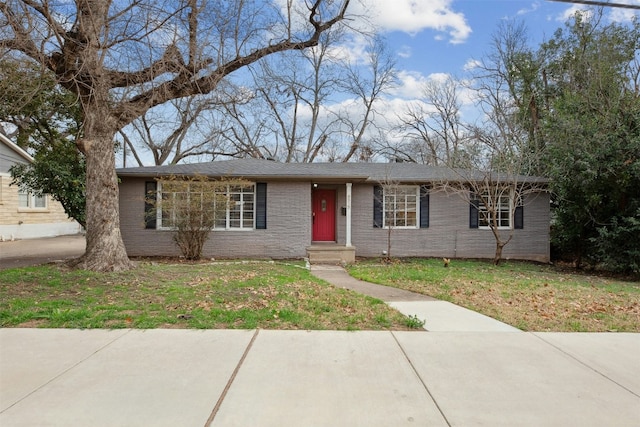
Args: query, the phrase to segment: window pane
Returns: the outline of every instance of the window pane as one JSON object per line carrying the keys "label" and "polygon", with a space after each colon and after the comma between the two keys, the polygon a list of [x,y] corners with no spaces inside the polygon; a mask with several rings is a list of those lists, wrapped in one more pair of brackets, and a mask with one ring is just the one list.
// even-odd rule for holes
{"label": "window pane", "polygon": [[417,191],[417,186],[401,186],[396,187],[385,188],[383,195],[384,203],[384,225],[388,227],[417,227],[418,202]]}
{"label": "window pane", "polygon": [[406,226],[405,213],[406,212],[399,211],[396,215],[396,222],[395,226],[402,227],[402,226]]}
{"label": "window pane", "polygon": [[46,208],[46,196],[42,195],[43,196],[34,196],[34,207],[37,208]]}
{"label": "window pane", "polygon": [[20,192],[19,191],[18,198],[19,207],[24,208],[30,207],[29,206],[29,197],[28,193]]}
{"label": "window pane", "polygon": [[509,212],[508,210],[504,210],[500,212],[500,226],[504,226],[505,227],[509,226]]}
{"label": "window pane", "polygon": [[254,209],[254,185],[245,186],[233,185],[219,191],[219,194],[228,198],[228,202],[226,206],[222,206],[217,201],[216,212],[216,217],[215,228],[223,229],[226,228],[254,228],[254,219],[253,215]]}
{"label": "window pane", "polygon": [[417,225],[416,216],[416,212],[414,211],[412,212],[407,212],[406,223],[407,226],[415,226]]}
{"label": "window pane", "polygon": [[173,198],[173,193],[162,193],[162,206],[161,204],[162,212],[162,227],[173,227],[173,210],[171,201]]}
{"label": "window pane", "polygon": [[[510,227],[510,198],[508,195],[492,196],[485,192],[481,197],[483,201],[479,209],[479,227],[489,227],[495,225],[498,227]],[[491,208],[488,212],[486,205],[487,205]]]}

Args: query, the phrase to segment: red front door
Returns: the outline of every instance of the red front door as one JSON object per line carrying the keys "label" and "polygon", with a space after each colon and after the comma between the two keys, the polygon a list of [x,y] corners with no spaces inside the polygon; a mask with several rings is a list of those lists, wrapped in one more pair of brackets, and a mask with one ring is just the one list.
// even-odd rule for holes
{"label": "red front door", "polygon": [[312,241],[335,241],[335,190],[315,189],[312,195],[312,212],[313,218]]}

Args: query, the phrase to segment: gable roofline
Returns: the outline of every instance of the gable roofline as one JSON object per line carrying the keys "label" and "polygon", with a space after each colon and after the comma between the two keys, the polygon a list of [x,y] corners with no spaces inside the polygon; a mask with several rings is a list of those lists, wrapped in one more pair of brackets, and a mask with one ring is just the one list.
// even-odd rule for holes
{"label": "gable roofline", "polygon": [[[202,175],[214,178],[221,177],[235,177],[253,180],[305,180],[323,183],[351,181],[356,182],[378,183],[391,182],[404,183],[455,182],[467,182],[472,180],[481,181],[487,176],[478,171],[432,166],[413,163],[285,163],[269,160],[249,158],[199,163],[123,168],[115,170],[120,177],[159,178],[165,176],[185,176]],[[542,177],[518,176],[516,181],[537,184],[546,184],[550,180]],[[506,177],[496,174],[497,179]]]}
{"label": "gable roofline", "polygon": [[23,149],[16,144],[11,141],[10,139],[0,132],[0,141],[30,163],[34,161],[33,157],[30,155]]}

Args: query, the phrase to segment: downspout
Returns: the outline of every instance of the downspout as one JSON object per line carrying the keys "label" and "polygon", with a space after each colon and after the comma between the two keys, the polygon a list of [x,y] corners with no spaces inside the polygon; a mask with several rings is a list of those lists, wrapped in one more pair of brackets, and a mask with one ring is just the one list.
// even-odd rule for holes
{"label": "downspout", "polygon": [[351,210],[352,188],[352,183],[346,183],[346,247],[352,247],[351,236],[352,231],[351,214]]}

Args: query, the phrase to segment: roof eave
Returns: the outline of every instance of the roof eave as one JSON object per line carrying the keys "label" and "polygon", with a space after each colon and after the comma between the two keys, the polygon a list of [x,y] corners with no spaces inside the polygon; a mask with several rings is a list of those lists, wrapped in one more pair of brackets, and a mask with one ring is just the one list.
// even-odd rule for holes
{"label": "roof eave", "polygon": [[33,157],[30,155],[23,149],[16,144],[11,141],[11,140],[1,133],[0,134],[0,140],[11,149],[30,163],[34,161]]}

